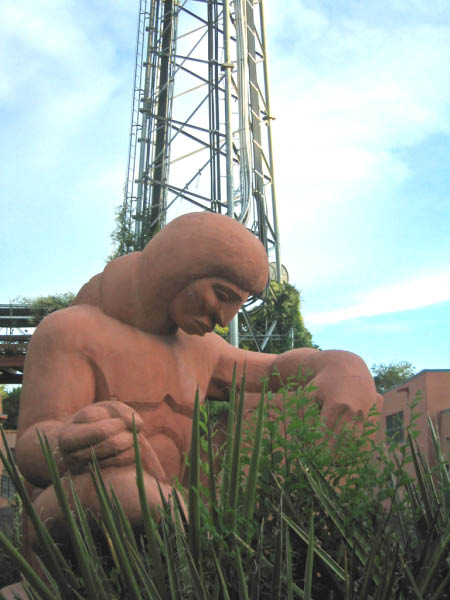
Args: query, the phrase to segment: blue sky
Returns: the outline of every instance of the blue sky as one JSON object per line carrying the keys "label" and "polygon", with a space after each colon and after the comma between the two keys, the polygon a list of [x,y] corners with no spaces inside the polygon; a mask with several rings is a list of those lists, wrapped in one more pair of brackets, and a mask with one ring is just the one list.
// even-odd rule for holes
{"label": "blue sky", "polygon": [[[450,368],[450,77],[450,4],[446,1],[398,0],[264,1],[266,11],[277,182],[283,259],[292,281],[302,292],[304,320],[321,348],[343,348],[359,353],[369,364],[407,359],[419,370],[426,368]],[[138,3],[127,0],[2,0],[0,7],[0,203],[2,218],[0,284],[0,303],[18,297],[78,290],[89,277],[101,270],[111,249],[110,234],[114,227],[114,208],[121,203],[127,155]]]}

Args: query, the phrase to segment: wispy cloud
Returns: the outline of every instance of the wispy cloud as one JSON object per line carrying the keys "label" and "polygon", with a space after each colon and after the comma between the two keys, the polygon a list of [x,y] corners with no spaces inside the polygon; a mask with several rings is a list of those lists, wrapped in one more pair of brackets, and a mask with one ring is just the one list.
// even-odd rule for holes
{"label": "wispy cloud", "polygon": [[323,325],[353,319],[415,309],[440,303],[450,301],[450,268],[449,270],[416,278],[389,286],[373,289],[366,293],[357,304],[328,311],[305,313],[305,321],[311,325]]}
{"label": "wispy cloud", "polygon": [[[267,3],[271,45],[271,83],[276,151],[276,165],[283,257],[294,283],[302,289],[307,305],[323,308],[337,297],[349,296],[345,313],[330,312],[329,318],[348,318],[345,314],[373,314],[377,291],[393,285],[393,281],[420,279],[419,273],[445,269],[450,246],[449,237],[432,224],[432,213],[425,208],[429,198],[406,198],[405,185],[417,175],[400,150],[415,147],[436,134],[447,136],[450,131],[450,79],[445,76],[450,62],[450,6],[415,1],[413,6],[381,0],[357,5],[340,1],[315,3],[305,0],[300,2]],[[418,231],[410,222],[419,218],[426,220],[430,234]],[[364,290],[373,295],[374,302],[357,300],[356,294]],[[450,219],[448,208],[441,217]]]}

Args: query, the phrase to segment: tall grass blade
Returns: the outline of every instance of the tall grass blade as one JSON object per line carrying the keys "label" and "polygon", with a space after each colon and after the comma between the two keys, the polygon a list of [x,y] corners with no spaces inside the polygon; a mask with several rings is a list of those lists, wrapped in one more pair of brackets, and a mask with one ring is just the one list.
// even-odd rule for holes
{"label": "tall grass blade", "polygon": [[[314,543],[314,550],[316,554],[329,569],[337,576],[340,581],[345,582],[345,573],[343,568],[325,551],[321,547]],[[308,534],[296,523],[286,515],[284,513],[283,519],[292,530],[297,535],[308,545],[309,538]]]}
{"label": "tall grass blade", "polygon": [[255,505],[257,482],[259,471],[259,466],[261,454],[261,448],[263,429],[264,408],[266,389],[266,383],[264,383],[263,388],[261,392],[261,396],[257,411],[257,422],[256,429],[254,433],[253,444],[253,448],[247,482],[244,500],[244,519],[249,522],[252,520]]}
{"label": "tall grass blade", "polygon": [[131,526],[129,519],[126,514],[113,488],[111,488],[111,494],[112,506],[115,516],[115,520],[121,525],[121,530],[124,534],[126,540],[129,545],[133,547],[133,550],[137,553],[139,552],[135,535]]}
{"label": "tall grass blade", "polygon": [[277,521],[277,533],[275,541],[274,563],[272,573],[272,590],[273,600],[281,600],[281,579],[282,561],[283,539],[283,531],[284,529],[282,500],[281,498]]}
{"label": "tall grass blade", "polygon": [[233,434],[235,421],[236,399],[236,363],[233,369],[232,381],[230,390],[229,405],[227,419],[227,432],[222,472],[223,471],[221,491],[221,503],[222,513],[229,505],[229,494],[232,456],[233,440]]}
{"label": "tall grass blade", "polygon": [[243,411],[245,399],[246,368],[244,364],[244,369],[240,386],[239,400],[235,422],[235,426],[233,438],[232,461],[231,465],[230,486],[229,507],[231,514],[232,527],[234,527],[236,519],[236,513],[240,476],[240,462],[241,452],[242,430]]}
{"label": "tall grass blade", "polygon": [[111,501],[105,487],[98,462],[93,455],[93,465],[92,476],[101,510],[102,518],[121,566],[121,570],[129,595],[132,600],[143,600],[130,562],[128,553],[125,547],[120,534],[120,530],[114,518]]}
{"label": "tall grass blade", "polygon": [[189,543],[191,554],[197,569],[201,570],[201,540],[200,517],[200,438],[199,415],[200,410],[199,405],[199,392],[197,388],[196,394],[193,419],[190,458],[189,502],[189,527],[188,531],[189,535]]}
{"label": "tall grass blade", "polygon": [[449,568],[446,575],[439,586],[434,593],[429,599],[430,600],[442,600],[443,597],[444,599],[444,593],[448,592],[450,588],[450,570]]}
{"label": "tall grass blade", "polygon": [[176,565],[175,554],[172,547],[172,541],[169,539],[167,523],[164,518],[161,523],[162,527],[163,537],[165,552],[165,563],[167,567],[167,573],[171,600],[181,600],[178,592],[179,586],[175,565]]}
{"label": "tall grass blade", "polygon": [[219,519],[217,497],[216,482],[214,462],[213,449],[212,437],[211,422],[209,410],[209,405],[208,403],[207,424],[207,447],[208,469],[208,482],[210,498],[210,508],[212,520],[215,528],[217,531],[219,528]]}
{"label": "tall grass blade", "polygon": [[86,546],[86,548],[90,557],[98,559],[97,551],[94,540],[92,534],[91,529],[88,524],[85,511],[82,507],[77,494],[76,493],[72,482],[70,483],[71,494],[74,502],[75,511],[77,518]]}
{"label": "tall grass blade", "polygon": [[375,539],[373,542],[372,548],[367,561],[362,565],[364,569],[364,577],[359,595],[360,600],[366,600],[369,596],[369,587],[375,583],[375,587],[382,585],[383,577],[378,575],[376,571],[376,561],[379,549],[381,545],[383,537],[384,525],[383,523],[379,528]]}
{"label": "tall grass blade", "polygon": [[1,530],[0,532],[0,543],[9,554],[14,563],[18,566],[23,575],[33,589],[37,591],[44,600],[57,600],[61,597],[53,593],[43,581],[33,568],[27,562],[22,555],[7,538]]}
{"label": "tall grass blade", "polygon": [[384,587],[382,591],[382,595],[380,596],[380,600],[390,600],[392,597],[392,593],[394,582],[394,578],[396,570],[398,566],[399,546],[398,541],[394,547],[394,551],[392,556],[391,556],[389,569],[386,577],[384,583]]}
{"label": "tall grass blade", "polygon": [[428,462],[421,450],[420,447],[417,447],[417,454],[421,467],[430,500],[432,511],[436,506],[439,509],[438,514],[438,520],[440,521],[440,525],[443,526],[444,524],[442,520],[441,509],[441,504],[439,496],[438,491],[435,485],[435,473],[432,471]]}
{"label": "tall grass blade", "polygon": [[426,483],[424,478],[424,474],[420,465],[418,455],[411,436],[412,435],[408,434],[408,443],[413,461],[417,482],[420,492],[421,502],[424,510],[424,514],[427,524],[427,528],[429,528],[433,520],[433,512],[431,507],[431,503]]}
{"label": "tall grass blade", "polygon": [[[184,592],[192,588],[189,563],[187,558],[188,550],[186,538],[183,532],[187,529],[187,524],[183,519],[183,512],[181,508],[174,512],[174,531],[173,538],[174,536],[177,555],[177,573],[179,580],[181,583],[180,589],[184,590]],[[178,494],[175,491],[175,497],[178,507],[179,505]]]}
{"label": "tall grass blade", "polygon": [[159,593],[151,575],[146,567],[139,553],[133,545],[127,546],[130,554],[130,563],[140,582],[140,589],[143,593],[145,599],[154,600],[161,600],[162,598]]}
{"label": "tall grass blade", "polygon": [[99,584],[101,588],[98,593],[98,599],[110,600],[112,592],[112,588],[109,579],[104,570],[101,558],[98,553],[92,533],[88,523],[85,511],[82,506],[71,481],[71,492],[74,503],[76,516],[86,547],[88,558],[91,564],[91,569],[95,575],[94,578]]}
{"label": "tall grass blade", "polygon": [[444,541],[439,540],[438,538],[435,549],[427,563],[426,574],[422,583],[419,584],[421,593],[425,596],[430,593],[430,589],[433,579],[443,560],[448,558],[450,547],[450,533],[448,533]]}
{"label": "tall grass blade", "polygon": [[264,535],[264,518],[261,523],[260,529],[260,533],[258,541],[257,551],[255,557],[255,562],[254,573],[252,577],[251,594],[251,600],[259,600],[260,596],[261,569],[262,563],[262,550]]}
{"label": "tall grass blade", "polygon": [[156,528],[154,519],[151,513],[147,498],[144,481],[144,474],[140,447],[135,425],[133,420],[133,433],[136,469],[136,478],[142,513],[143,524],[146,536],[157,588],[160,594],[163,598],[166,591],[164,570],[162,562],[160,550],[162,546],[162,542]]}
{"label": "tall grass blade", "polygon": [[439,513],[439,508],[435,514],[434,519],[431,526],[428,531],[426,538],[422,544],[421,551],[415,570],[416,574],[420,574],[422,572],[427,572],[429,568],[430,562],[430,555],[433,551],[432,546],[433,541],[436,537],[437,532],[436,529],[436,524]]}
{"label": "tall grass blade", "polygon": [[[345,527],[345,520],[337,506],[333,504],[328,493],[330,491],[334,493],[330,485],[326,480],[322,480],[325,490],[319,482],[305,466],[301,461],[300,466],[316,496],[320,502],[325,512],[333,522],[340,534],[342,539],[351,547],[352,545],[348,537],[348,528]],[[352,536],[355,554],[359,561],[364,564],[366,559],[367,553],[370,552],[370,545],[367,540],[365,532],[359,526],[352,518],[353,522],[353,536]],[[314,472],[317,472],[316,467],[314,467]],[[350,520],[350,514],[347,519]]]}
{"label": "tall grass blade", "polygon": [[440,443],[432,419],[428,415],[428,424],[431,435],[435,456],[438,464],[438,468],[440,487],[439,485],[440,495],[440,500],[444,514],[447,518],[450,517],[450,474],[447,467],[447,462],[443,455]]}
{"label": "tall grass blade", "polygon": [[402,566],[405,573],[410,584],[412,592],[414,593],[414,597],[418,600],[425,600],[425,599],[421,593],[409,568],[407,564],[402,559]]}
{"label": "tall grass blade", "polygon": [[218,574],[221,587],[222,590],[223,600],[230,600],[230,595],[229,595],[224,575],[221,568],[220,564],[215,553],[214,548],[212,548],[212,553],[214,562],[216,569],[217,574]]}
{"label": "tall grass blade", "polygon": [[197,600],[209,600],[209,597],[204,586],[203,582],[203,578],[200,574],[198,570],[191,554],[188,547],[186,547],[186,557],[191,578],[192,586],[197,596]]}
{"label": "tall grass blade", "polygon": [[285,542],[286,570],[286,574],[287,596],[287,600],[293,600],[294,596],[293,583],[292,556],[292,551],[289,532],[289,528],[285,528]]}
{"label": "tall grass blade", "polygon": [[243,568],[242,561],[240,553],[239,548],[236,543],[234,553],[236,569],[238,577],[238,586],[239,600],[249,600],[247,579]]}
{"label": "tall grass blade", "polygon": [[86,546],[80,534],[80,531],[68,502],[67,496],[63,488],[62,481],[55,463],[52,456],[52,451],[46,437],[42,438],[38,432],[40,444],[46,458],[56,496],[64,516],[73,551],[74,551],[77,563],[80,570],[89,600],[97,600],[99,583],[92,568],[92,564],[89,558]]}
{"label": "tall grass blade", "polygon": [[314,516],[313,511],[311,514],[309,528],[307,555],[305,570],[304,582],[304,600],[311,600],[312,585],[313,571],[314,547],[315,543],[314,520]]}
{"label": "tall grass blade", "polygon": [[[71,589],[76,589],[78,585],[77,579],[70,569],[60,550],[51,537],[49,532],[40,519],[35,509],[23,482],[22,476],[19,473],[5,437],[3,429],[0,426],[0,431],[3,442],[3,447],[6,451],[6,457],[0,449],[0,458],[23,504],[23,511],[31,521],[34,528],[40,545],[43,550],[43,554],[45,561],[57,582],[60,587],[61,591],[66,598],[71,598]],[[52,455],[45,460],[53,460]]]}
{"label": "tall grass blade", "polygon": [[351,575],[349,571],[348,563],[347,552],[346,548],[344,548],[344,571],[345,575],[344,588],[344,600],[350,600],[351,598],[351,590],[352,588]]}

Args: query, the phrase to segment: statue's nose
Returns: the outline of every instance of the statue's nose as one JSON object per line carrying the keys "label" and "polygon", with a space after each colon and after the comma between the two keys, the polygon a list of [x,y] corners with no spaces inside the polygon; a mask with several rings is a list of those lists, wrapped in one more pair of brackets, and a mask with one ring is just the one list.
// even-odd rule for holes
{"label": "statue's nose", "polygon": [[236,313],[237,312],[235,307],[228,307],[222,306],[216,310],[215,319],[218,324],[222,327],[226,327],[230,322]]}
{"label": "statue's nose", "polygon": [[225,327],[227,324],[223,309],[217,309],[215,312],[214,319],[216,323],[222,327]]}

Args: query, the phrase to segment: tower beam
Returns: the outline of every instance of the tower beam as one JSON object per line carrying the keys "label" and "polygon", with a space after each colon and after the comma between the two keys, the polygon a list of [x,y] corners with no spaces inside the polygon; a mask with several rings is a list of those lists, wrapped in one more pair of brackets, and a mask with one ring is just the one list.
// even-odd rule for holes
{"label": "tower beam", "polygon": [[126,224],[132,234],[130,251],[142,248],[165,223],[178,215],[195,210],[207,210],[228,214],[239,220],[261,239],[280,276],[279,241],[275,194],[267,61],[262,0],[256,3],[251,0],[183,0],[140,0],[136,57],[135,80],[128,167],[124,205]]}
{"label": "tower beam", "polygon": [[[159,229],[175,217],[188,212],[204,210],[226,214],[238,220],[261,240],[273,265],[277,281],[281,282],[281,263],[274,176],[268,72],[263,0],[140,0],[128,167],[121,225],[126,232],[127,246],[122,249],[123,253],[142,249]],[[237,320],[230,327],[232,343],[237,344]]]}

